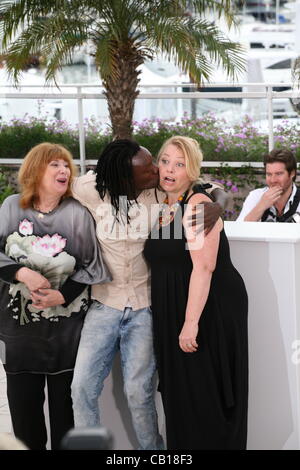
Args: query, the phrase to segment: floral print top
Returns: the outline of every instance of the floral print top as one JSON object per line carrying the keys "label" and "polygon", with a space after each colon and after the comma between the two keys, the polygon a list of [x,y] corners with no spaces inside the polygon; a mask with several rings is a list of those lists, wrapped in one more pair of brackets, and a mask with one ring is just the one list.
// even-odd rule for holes
{"label": "floral print top", "polygon": [[[55,210],[41,218],[39,213],[33,209],[21,209],[19,205],[19,195],[7,197],[0,210],[0,286],[0,339],[4,344],[4,357],[1,358],[8,373],[28,372],[43,373],[55,373],[71,370],[74,366],[76,354],[85,313],[89,303],[88,285],[110,281],[110,275],[102,259],[100,248],[95,235],[94,221],[88,211],[72,198],[65,199]],[[38,271],[50,281],[51,288],[61,290],[67,303],[58,306],[40,310],[32,306],[29,292],[25,284],[15,280],[15,273],[23,266]]]}

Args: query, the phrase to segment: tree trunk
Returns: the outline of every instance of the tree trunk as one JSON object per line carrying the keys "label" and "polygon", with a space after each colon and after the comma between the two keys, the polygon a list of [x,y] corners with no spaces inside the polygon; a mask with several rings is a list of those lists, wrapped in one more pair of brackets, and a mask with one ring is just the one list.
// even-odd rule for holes
{"label": "tree trunk", "polygon": [[132,124],[135,100],[139,92],[137,88],[139,81],[138,77],[140,73],[137,68],[143,61],[142,57],[131,47],[127,45],[126,49],[118,47],[116,50],[115,57],[118,68],[118,72],[116,78],[103,79],[103,84],[105,88],[105,94],[107,98],[108,108],[112,126],[113,136],[114,139],[132,138],[133,128]]}

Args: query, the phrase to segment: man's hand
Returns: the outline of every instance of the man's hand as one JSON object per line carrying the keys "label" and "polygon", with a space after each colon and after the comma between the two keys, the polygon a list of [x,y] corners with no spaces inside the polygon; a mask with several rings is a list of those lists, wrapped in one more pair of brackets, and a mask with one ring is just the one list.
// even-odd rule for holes
{"label": "man's hand", "polygon": [[261,198],[254,208],[244,217],[244,222],[255,222],[260,221],[265,211],[275,204],[280,198],[282,194],[282,188],[278,186],[275,186],[270,188],[264,192]]}
{"label": "man's hand", "polygon": [[21,267],[17,272],[15,276],[16,280],[25,284],[29,291],[35,291],[42,288],[50,288],[51,286],[48,280],[43,276],[41,274],[26,267]]}
{"label": "man's hand", "polygon": [[195,234],[197,235],[203,231],[204,228],[206,235],[211,231],[218,219],[222,215],[223,209],[218,202],[214,202],[216,203],[210,202],[203,202],[192,207],[193,214],[187,218],[189,227],[195,227]]}
{"label": "man's hand", "polygon": [[39,290],[32,292],[31,293],[32,306],[40,310],[43,310],[47,308],[57,306],[57,305],[61,305],[65,303],[65,300],[63,296],[60,291],[52,289],[39,289]]}
{"label": "man's hand", "polygon": [[270,187],[263,195],[261,198],[260,203],[262,209],[266,210],[273,206],[281,196],[282,194],[282,188],[279,186],[273,186],[275,187]]}
{"label": "man's hand", "polygon": [[206,235],[211,231],[218,219],[222,216],[223,210],[223,209],[219,203],[217,202],[212,203],[208,202],[203,202],[204,208],[204,225],[205,235]]}

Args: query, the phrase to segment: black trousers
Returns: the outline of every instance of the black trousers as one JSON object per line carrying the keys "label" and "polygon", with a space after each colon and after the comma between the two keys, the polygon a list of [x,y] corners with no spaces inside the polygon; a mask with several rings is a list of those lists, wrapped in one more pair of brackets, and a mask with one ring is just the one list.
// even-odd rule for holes
{"label": "black trousers", "polygon": [[73,376],[73,372],[65,372],[54,375],[49,375],[28,373],[12,374],[7,374],[7,393],[13,428],[16,437],[25,443],[30,450],[45,450],[47,441],[47,433],[45,421],[44,408],[45,395],[44,390],[47,381],[49,414],[51,438],[51,450],[59,449],[62,438],[68,430],[74,427],[74,423],[71,394],[71,384]]}

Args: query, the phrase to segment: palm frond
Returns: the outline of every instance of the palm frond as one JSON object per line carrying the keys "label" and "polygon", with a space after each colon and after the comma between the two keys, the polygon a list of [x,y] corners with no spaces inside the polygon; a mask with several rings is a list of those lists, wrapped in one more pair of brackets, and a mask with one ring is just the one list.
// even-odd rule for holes
{"label": "palm frond", "polygon": [[[1,53],[5,57],[8,70],[13,77],[17,81],[31,54],[39,53],[43,56],[46,67],[46,80],[55,79],[56,71],[65,63],[70,61],[75,48],[88,42],[93,45],[96,63],[101,77],[107,84],[111,84],[109,108],[110,112],[122,116],[122,103],[132,110],[137,91],[138,75],[138,66],[146,60],[161,52],[199,83],[204,78],[208,80],[215,66],[222,66],[230,77],[234,77],[244,66],[243,53],[240,45],[228,39],[213,22],[202,18],[223,17],[229,26],[235,22],[234,13],[234,1],[228,0],[0,0],[0,35]],[[121,73],[126,77],[126,85],[129,97],[127,103],[120,94]],[[126,118],[128,123],[130,111]],[[120,128],[125,127],[119,122]]]}
{"label": "palm frond", "polygon": [[46,65],[46,79],[47,81],[55,77],[56,71],[66,62],[71,62],[71,55],[75,48],[83,44],[87,39],[87,34],[81,23],[75,19],[69,18],[67,25],[65,15],[58,15],[54,18],[45,18],[34,22],[24,30],[15,41],[11,43],[6,53],[6,64],[8,71],[13,77],[15,81],[17,81],[29,55],[38,53],[44,57]]}
{"label": "palm frond", "polygon": [[101,75],[103,79],[107,79],[110,74],[113,81],[118,77],[118,63],[115,51],[116,44],[111,41],[110,38],[104,36],[99,38],[96,45],[95,60],[96,65],[99,70]]}
{"label": "palm frond", "polygon": [[149,48],[156,49],[165,54],[186,72],[188,72],[199,82],[202,77],[207,78],[208,74],[212,71],[212,63],[223,66],[228,75],[233,78],[243,69],[245,64],[242,55],[243,51],[240,45],[231,41],[223,35],[215,25],[207,21],[190,18],[186,18],[182,20],[171,18],[165,19],[161,18],[156,24],[150,24],[146,31]]}

